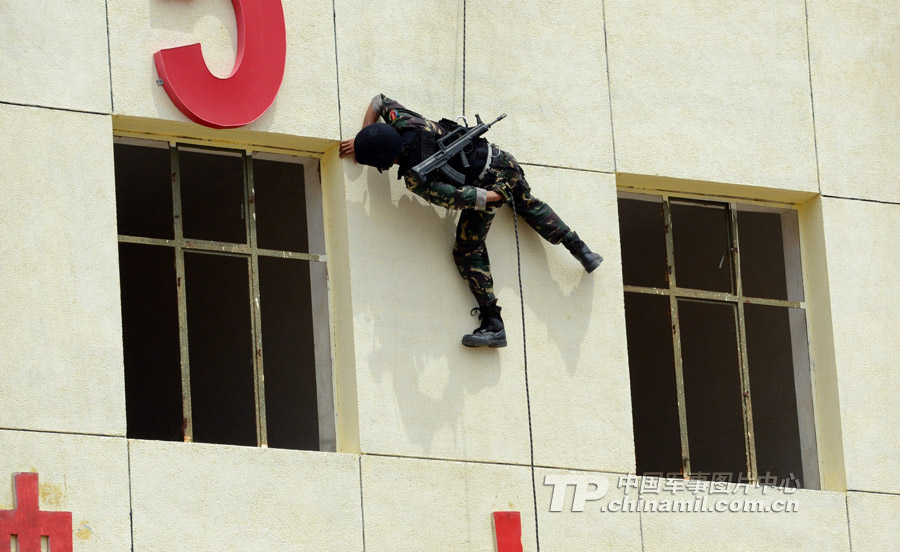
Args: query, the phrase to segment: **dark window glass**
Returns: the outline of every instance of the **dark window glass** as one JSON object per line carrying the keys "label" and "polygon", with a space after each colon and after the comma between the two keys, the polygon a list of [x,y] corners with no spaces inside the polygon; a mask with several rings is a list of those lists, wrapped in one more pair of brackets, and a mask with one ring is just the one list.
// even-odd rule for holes
{"label": "dark window glass", "polygon": [[732,292],[731,259],[727,212],[724,205],[674,201],[671,204],[676,280],[678,287],[724,292]]}
{"label": "dark window glass", "polygon": [[761,475],[769,474],[776,475],[779,482],[789,479],[791,474],[800,479],[802,472],[801,445],[795,384],[791,316],[798,316],[798,327],[805,327],[805,318],[802,310],[758,305],[746,305],[745,309],[751,398],[758,471]]}
{"label": "dark window glass", "polygon": [[788,300],[788,295],[785,265],[785,254],[782,233],[782,218],[780,214],[768,212],[742,211],[738,213],[738,224],[743,292],[746,297],[753,297]]}
{"label": "dark window glass", "polygon": [[666,242],[662,203],[657,196],[656,201],[646,201],[628,198],[618,198],[618,205],[620,234],[622,250],[623,280],[626,285],[663,288],[668,287]]}
{"label": "dark window glass", "polygon": [[246,232],[246,213],[244,198],[243,161],[240,156],[201,152],[181,149],[179,153],[180,183],[184,238],[235,243],[247,243]]}
{"label": "dark window glass", "polygon": [[637,473],[652,472],[678,473],[682,469],[680,439],[670,309],[670,302],[668,297],[626,292],[625,297],[627,337]]}
{"label": "dark window glass", "polygon": [[119,247],[119,262],[121,281],[125,383],[127,402],[127,435],[132,438],[163,440],[183,440],[182,393],[174,252],[172,248],[148,245],[121,243]]}
{"label": "dark window glass", "polygon": [[244,258],[193,253],[185,253],[185,282],[187,294],[187,309],[194,441],[202,442],[242,445],[255,445],[257,441],[253,368],[248,259]]}
{"label": "dark window glass", "polygon": [[266,398],[267,430],[270,447],[315,450],[319,448],[315,353],[312,313],[310,301],[310,269],[308,261],[259,257],[262,328]]}
{"label": "dark window glass", "polygon": [[170,165],[170,154],[168,148],[160,148],[119,144],[114,144],[114,155],[116,186],[116,201],[118,233],[122,235],[166,239],[173,239],[172,183]]}
{"label": "dark window glass", "polygon": [[306,202],[304,184],[304,168],[301,164],[253,159],[257,237],[258,248],[299,252],[309,252],[307,233]]}
{"label": "dark window glass", "polygon": [[730,472],[735,482],[740,474],[747,477],[746,451],[743,428],[743,415],[740,382],[740,365],[736,324],[736,306],[731,304],[678,300],[681,335],[686,412],[691,472]]}

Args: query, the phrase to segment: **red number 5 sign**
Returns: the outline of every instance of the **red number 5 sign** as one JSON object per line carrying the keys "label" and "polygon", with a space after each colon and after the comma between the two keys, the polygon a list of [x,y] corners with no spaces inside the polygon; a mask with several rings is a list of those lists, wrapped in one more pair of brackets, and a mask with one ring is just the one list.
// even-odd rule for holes
{"label": "red number 5 sign", "polygon": [[273,103],[283,80],[286,57],[286,35],[282,0],[232,0],[237,22],[237,53],[234,68],[230,76],[224,79],[214,76],[209,70],[202,56],[200,44],[161,50],[154,54],[157,71],[166,92],[176,106],[192,121],[215,128],[233,128],[248,124],[259,118]]}

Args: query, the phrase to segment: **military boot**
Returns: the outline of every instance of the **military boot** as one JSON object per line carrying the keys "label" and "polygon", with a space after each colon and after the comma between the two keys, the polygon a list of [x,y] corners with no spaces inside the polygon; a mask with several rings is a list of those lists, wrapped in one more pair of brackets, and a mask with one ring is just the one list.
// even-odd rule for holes
{"label": "military boot", "polygon": [[500,313],[501,308],[494,303],[483,307],[477,307],[471,310],[471,315],[477,314],[482,324],[470,334],[464,335],[462,339],[462,344],[469,347],[487,346],[493,348],[505,347],[507,343],[504,325]]}
{"label": "military boot", "polygon": [[598,267],[604,259],[601,256],[591,251],[589,247],[581,240],[574,231],[570,236],[562,242],[564,245],[581,263],[589,274]]}

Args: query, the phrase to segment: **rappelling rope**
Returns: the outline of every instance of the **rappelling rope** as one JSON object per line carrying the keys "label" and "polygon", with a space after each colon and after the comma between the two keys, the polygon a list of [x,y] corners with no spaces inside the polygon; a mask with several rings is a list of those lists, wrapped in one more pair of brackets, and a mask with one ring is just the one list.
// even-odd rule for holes
{"label": "rappelling rope", "polygon": [[522,279],[520,247],[517,223],[517,213],[512,190],[510,190],[510,198],[509,203],[513,212],[514,226],[516,245],[518,280],[520,300],[521,319],[522,323],[524,372],[529,434],[531,476],[533,495],[535,524],[537,551],[540,552],[540,545],[538,529],[538,509],[536,493],[536,487],[532,425],[532,420],[530,404],[530,396],[528,375],[527,350],[527,344],[525,322],[524,299]]}

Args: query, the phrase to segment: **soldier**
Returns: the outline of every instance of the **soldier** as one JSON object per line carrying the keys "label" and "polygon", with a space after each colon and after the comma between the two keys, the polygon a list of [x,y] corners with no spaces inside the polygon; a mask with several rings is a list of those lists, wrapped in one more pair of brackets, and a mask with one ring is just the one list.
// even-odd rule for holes
{"label": "soldier", "polygon": [[[355,138],[341,141],[340,157],[355,154],[357,162],[384,170],[395,164],[399,165],[398,178],[404,177],[407,188],[431,203],[450,209],[461,209],[453,252],[455,262],[461,276],[467,283],[478,304],[472,311],[481,321],[479,328],[462,338],[462,344],[471,347],[504,347],[507,343],[499,306],[493,292],[493,283],[485,240],[496,211],[506,203],[512,202],[516,212],[545,239],[553,244],[562,243],[582,264],[589,274],[601,264],[603,258],[592,251],[559,217],[547,204],[532,196],[523,170],[512,155],[481,138],[477,146],[467,156],[469,168],[456,159],[450,165],[466,176],[466,184],[460,187],[444,182],[421,182],[409,170],[431,154],[436,139],[450,131],[453,121],[436,122],[426,119],[380,93],[373,98],[365,114],[362,129]],[[385,123],[375,123],[380,116]]]}

